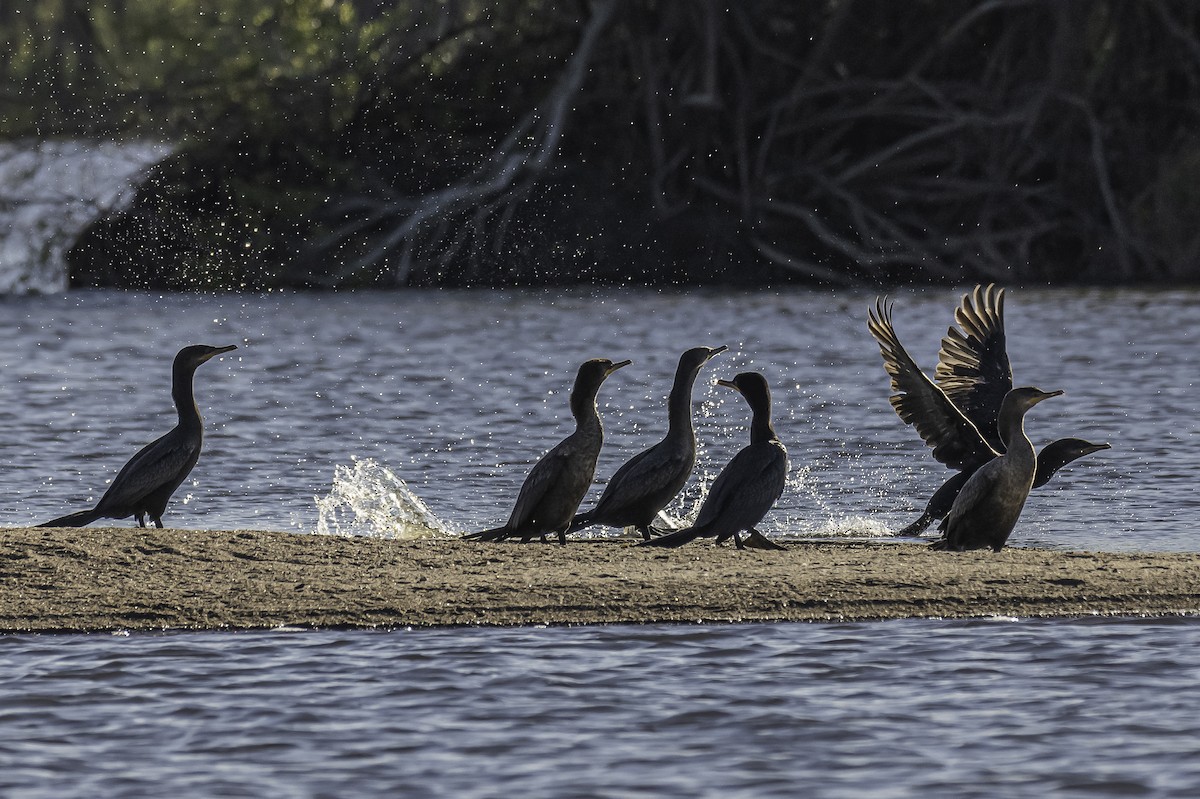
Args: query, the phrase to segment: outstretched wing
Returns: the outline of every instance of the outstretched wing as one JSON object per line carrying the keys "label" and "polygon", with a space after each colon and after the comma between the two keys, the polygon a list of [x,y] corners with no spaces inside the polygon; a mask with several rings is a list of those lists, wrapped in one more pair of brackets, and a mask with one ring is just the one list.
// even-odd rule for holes
{"label": "outstretched wing", "polygon": [[992,448],[999,452],[1005,451],[996,426],[1003,397],[1013,386],[1011,367],[1007,354],[1003,315],[1004,290],[990,284],[965,295],[955,313],[955,319],[961,330],[951,326],[942,341],[935,378],[944,393],[976,427]]}
{"label": "outstretched wing", "polygon": [[986,462],[997,454],[970,420],[962,413],[942,390],[920,370],[900,342],[892,324],[891,304],[879,300],[873,311],[869,310],[868,328],[880,346],[885,368],[891,378],[891,404],[903,421],[914,426],[920,436],[933,450],[934,458],[947,466],[958,470],[974,467]]}

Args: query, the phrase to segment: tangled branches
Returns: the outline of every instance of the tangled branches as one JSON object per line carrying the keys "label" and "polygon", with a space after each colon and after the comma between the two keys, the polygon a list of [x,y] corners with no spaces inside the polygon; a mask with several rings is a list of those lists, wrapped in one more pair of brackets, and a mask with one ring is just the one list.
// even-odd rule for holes
{"label": "tangled branches", "polygon": [[1196,11],[1180,8],[1186,19],[1171,18],[1168,4],[1044,3],[998,0],[977,4],[922,4],[919,11],[891,4],[847,1],[828,4],[664,4],[630,36],[630,58],[640,79],[650,193],[660,211],[679,214],[702,203],[733,208],[758,255],[808,279],[826,282],[1051,279],[1084,274],[1100,282],[1165,277],[1165,260],[1135,218],[1138,196],[1155,190],[1153,152],[1130,152],[1131,138],[1152,124],[1167,143],[1195,124],[1195,112],[1158,106],[1166,96],[1144,93],[1160,67],[1137,50],[1137,42],[1171,40],[1170,64],[1185,74],[1194,100],[1200,77]]}
{"label": "tangled branches", "polygon": [[[1188,0],[1134,3],[1111,0],[984,0],[978,3],[758,0],[753,3],[651,0],[508,1],[500,9],[445,0],[418,11],[413,4],[361,3],[378,11],[321,71],[275,85],[278,107],[261,108],[231,142],[201,131],[208,150],[174,174],[210,189],[169,192],[143,205],[155,211],[183,196],[191,203],[179,217],[211,215],[191,227],[263,231],[254,261],[228,259],[271,276],[268,281],[241,274],[239,282],[314,285],[504,284],[531,279],[527,261],[540,258],[536,281],[799,280],[829,284],[948,281],[1057,282],[1195,281],[1200,274],[1200,6]],[[287,121],[308,112],[327,129],[299,132]],[[192,235],[147,225],[144,238]],[[165,252],[214,251],[185,242]]]}

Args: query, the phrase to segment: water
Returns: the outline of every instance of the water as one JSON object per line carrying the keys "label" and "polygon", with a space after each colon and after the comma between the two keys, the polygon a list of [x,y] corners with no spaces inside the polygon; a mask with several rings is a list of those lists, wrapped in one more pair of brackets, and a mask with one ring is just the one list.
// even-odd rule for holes
{"label": "water", "polygon": [[[693,796],[1194,796],[1200,773],[1193,685],[1200,676],[1200,620],[1143,620],[914,622],[550,629],[0,637],[0,796],[32,799],[78,796]],[[864,322],[868,292],[655,292],[614,290],[598,292],[442,292],[180,296],[96,291],[0,300],[0,525],[28,524],[92,504],[131,452],[173,423],[167,388],[169,357],[185,343],[238,344],[239,350],[200,368],[196,388],[209,433],[203,458],[166,513],[169,525],[196,528],[254,528],[405,536],[467,531],[503,521],[528,466],[570,428],[566,396],[577,362],[595,355],[635,360],[607,382],[600,398],[608,435],[599,478],[663,433],[663,403],[679,352],[698,343],[731,347],[704,370],[696,391],[700,456],[696,479],[672,512],[686,516],[713,475],[746,438],[741,398],[711,382],[744,369],[762,370],[773,384],[778,430],[793,456],[790,487],[763,527],[773,537],[878,535],[907,523],[947,474],[887,405],[887,382]],[[1193,291],[1016,290],[1008,303],[1009,347],[1018,381],[1069,392],[1033,411],[1027,428],[1036,441],[1074,434],[1115,447],[1074,464],[1033,497],[1010,544],[1098,550],[1195,550],[1197,442],[1196,355],[1200,295]],[[896,327],[917,361],[929,370],[959,291],[930,290],[896,296]]]}
{"label": "water", "polygon": [[912,622],[880,624],[601,627],[587,628],[43,637],[0,638],[0,761],[0,794],[13,799],[160,796],[284,797],[411,796],[496,797],[863,797],[1193,796],[1200,781],[1200,715],[1194,687],[1200,676],[1200,621],[1168,620]]}
{"label": "water", "polygon": [[[866,292],[445,292],[186,296],[90,291],[0,301],[0,447],[7,466],[0,470],[0,525],[29,524],[92,504],[130,454],[174,423],[168,392],[170,357],[185,343],[239,344],[240,350],[200,367],[196,390],[208,433],[205,454],[165,516],[172,526],[315,531],[320,521],[317,498],[330,500],[337,468],[360,470],[361,485],[339,487],[344,532],[386,532],[388,508],[371,508],[357,525],[352,503],[381,504],[387,475],[355,465],[367,458],[402,481],[448,531],[491,527],[505,519],[528,466],[570,429],[567,395],[578,362],[596,356],[633,359],[600,392],[608,439],[597,473],[602,483],[626,458],[663,435],[664,403],[679,352],[698,343],[731,347],[707,366],[695,390],[701,455],[695,481],[671,511],[685,516],[700,497],[699,489],[745,441],[747,413],[740,396],[712,383],[746,368],[764,371],[773,386],[778,431],[792,455],[792,485],[763,525],[774,535],[876,535],[907,523],[949,474],[887,404],[888,382],[863,320],[874,295]],[[1067,390],[1067,396],[1037,406],[1027,426],[1036,442],[1072,434],[1115,446],[1072,465],[1032,498],[1011,544],[1107,550],[1188,550],[1196,548],[1193,522],[1200,499],[1191,489],[1199,459],[1196,381],[1200,296],[1192,291],[1019,290],[1010,293],[1006,318],[1016,381]],[[930,371],[959,291],[932,290],[896,296],[895,318],[900,335],[920,364]]]}

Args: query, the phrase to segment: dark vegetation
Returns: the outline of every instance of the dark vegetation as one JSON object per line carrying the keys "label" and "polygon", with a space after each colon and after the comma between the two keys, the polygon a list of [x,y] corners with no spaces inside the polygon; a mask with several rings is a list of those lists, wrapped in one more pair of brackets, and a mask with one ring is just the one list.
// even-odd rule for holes
{"label": "dark vegetation", "polygon": [[551,282],[817,282],[825,284],[958,281],[1123,283],[1196,281],[1200,273],[1200,5],[1192,0],[976,0],[956,2],[872,0],[645,1],[398,2],[394,0],[45,0],[0,4],[0,135],[153,136],[180,142],[178,153],[152,171],[131,208],[88,229],[71,253],[74,283],[155,287],[206,287],[525,284]]}

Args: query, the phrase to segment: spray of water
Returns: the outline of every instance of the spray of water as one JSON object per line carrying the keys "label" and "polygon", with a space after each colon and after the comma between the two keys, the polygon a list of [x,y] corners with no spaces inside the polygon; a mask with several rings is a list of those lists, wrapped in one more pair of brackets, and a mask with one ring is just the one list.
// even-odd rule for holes
{"label": "spray of water", "polygon": [[815,481],[810,481],[814,468],[810,465],[793,469],[787,480],[785,491],[804,498],[797,505],[805,510],[795,510],[781,519],[782,527],[789,535],[822,539],[827,538],[870,538],[891,536],[885,523],[871,517],[840,512],[831,506]]}
{"label": "spray of water", "polygon": [[391,470],[373,460],[352,458],[352,465],[336,465],[331,490],[327,496],[315,498],[319,514],[317,528],[318,534],[349,536],[357,535],[384,538],[411,539],[452,536],[456,533],[433,514],[424,502]]}

